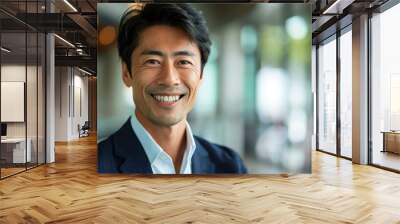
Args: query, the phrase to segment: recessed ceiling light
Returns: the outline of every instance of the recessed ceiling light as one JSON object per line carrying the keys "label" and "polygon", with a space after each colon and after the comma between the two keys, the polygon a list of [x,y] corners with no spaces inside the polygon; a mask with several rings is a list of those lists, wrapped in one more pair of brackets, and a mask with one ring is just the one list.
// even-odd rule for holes
{"label": "recessed ceiling light", "polygon": [[74,12],[78,12],[78,10],[69,2],[67,1],[69,0],[64,0],[64,1]]}
{"label": "recessed ceiling light", "polygon": [[90,76],[91,76],[93,75],[89,72],[85,70],[78,67],[78,71],[79,70],[84,73]]}
{"label": "recessed ceiling light", "polygon": [[3,51],[7,53],[10,53],[12,51],[4,47],[1,47],[1,49],[0,47],[1,51]]}
{"label": "recessed ceiling light", "polygon": [[325,10],[324,11],[322,14],[326,15],[327,14],[342,14],[344,9],[353,3],[356,0],[336,0]]}
{"label": "recessed ceiling light", "polygon": [[56,34],[53,35],[68,45],[74,48],[75,48],[75,45],[74,45],[65,39],[60,36]]}

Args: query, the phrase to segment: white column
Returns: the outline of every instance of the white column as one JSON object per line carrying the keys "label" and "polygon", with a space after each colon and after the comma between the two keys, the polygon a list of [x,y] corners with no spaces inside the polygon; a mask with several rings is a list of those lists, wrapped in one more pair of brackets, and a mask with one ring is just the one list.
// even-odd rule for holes
{"label": "white column", "polygon": [[54,34],[47,34],[46,39],[46,50],[47,48],[46,57],[47,62],[46,81],[47,88],[46,97],[46,101],[47,105],[46,112],[47,117],[46,118],[46,142],[47,146],[46,151],[46,163],[50,163],[55,161],[54,137],[55,133],[55,73],[54,69],[55,65],[55,59],[54,50],[55,46],[54,41]]}
{"label": "white column", "polygon": [[312,133],[311,140],[311,144],[312,150],[316,150],[316,124],[316,115],[317,111],[316,110],[316,100],[317,102],[316,93],[317,89],[316,82],[316,46],[314,45],[312,45],[312,49],[311,72],[312,75],[311,76],[312,100],[313,104],[312,117],[312,124],[310,127],[314,128],[313,129],[311,133]]}
{"label": "white column", "polygon": [[368,81],[368,65],[367,61],[368,55],[368,15],[361,15],[360,17],[353,19],[352,30],[353,31],[352,38],[352,53],[353,51],[352,60],[352,71],[353,75],[352,84],[352,92],[353,96],[352,105],[352,162],[359,164],[367,164],[368,160]]}
{"label": "white column", "polygon": [[[46,95],[46,163],[50,163],[55,162],[55,147],[54,143],[55,129],[55,47],[54,34],[50,33],[46,35]],[[47,12],[54,12],[54,7],[50,0],[46,2]]]}

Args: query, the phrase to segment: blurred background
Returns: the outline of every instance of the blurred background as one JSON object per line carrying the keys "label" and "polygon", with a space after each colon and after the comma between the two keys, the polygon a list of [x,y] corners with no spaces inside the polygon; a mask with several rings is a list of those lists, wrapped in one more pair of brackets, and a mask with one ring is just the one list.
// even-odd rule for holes
{"label": "blurred background", "polygon": [[[204,70],[204,82],[200,90],[195,106],[188,118],[194,133],[216,143],[228,146],[238,152],[243,159],[250,173],[257,174],[290,173],[311,173],[312,100],[311,85],[311,7],[307,4],[275,4],[259,3],[257,4],[193,4],[206,18],[212,42],[211,54]],[[129,7],[143,7],[137,3],[98,3],[98,26],[97,95],[98,141],[102,140],[120,128],[134,110],[131,90],[124,86],[121,77],[121,66],[116,47],[119,20],[123,12]]]}

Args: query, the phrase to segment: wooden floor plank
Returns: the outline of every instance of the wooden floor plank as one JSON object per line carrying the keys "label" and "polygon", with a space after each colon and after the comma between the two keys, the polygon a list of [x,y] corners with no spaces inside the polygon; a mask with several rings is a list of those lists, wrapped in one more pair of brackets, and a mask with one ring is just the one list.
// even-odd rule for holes
{"label": "wooden floor plank", "polygon": [[320,152],[312,152],[313,173],[296,175],[255,175],[236,177],[229,176],[217,177],[198,176],[184,177],[165,176],[149,177],[141,175],[100,175],[96,173],[96,140],[93,136],[75,142],[56,144],[56,163],[42,166],[0,181],[0,223],[212,223],[400,223],[400,175],[369,166],[356,165],[347,160],[340,159]]}

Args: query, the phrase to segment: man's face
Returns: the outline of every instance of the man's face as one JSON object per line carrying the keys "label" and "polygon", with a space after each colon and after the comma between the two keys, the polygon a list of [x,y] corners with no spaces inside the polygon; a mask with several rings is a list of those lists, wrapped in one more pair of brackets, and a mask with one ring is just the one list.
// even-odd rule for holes
{"label": "man's face", "polygon": [[147,28],[140,34],[138,47],[133,52],[131,58],[131,76],[125,64],[123,64],[123,80],[128,87],[133,86],[133,98],[137,109],[140,114],[154,124],[161,126],[171,126],[176,124],[185,119],[187,115],[191,110],[195,101],[198,89],[202,81],[201,76],[201,60],[199,48],[196,43],[192,41],[186,33],[180,29],[164,25],[155,25]]}

